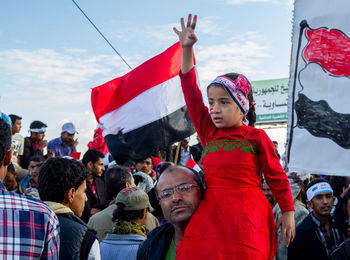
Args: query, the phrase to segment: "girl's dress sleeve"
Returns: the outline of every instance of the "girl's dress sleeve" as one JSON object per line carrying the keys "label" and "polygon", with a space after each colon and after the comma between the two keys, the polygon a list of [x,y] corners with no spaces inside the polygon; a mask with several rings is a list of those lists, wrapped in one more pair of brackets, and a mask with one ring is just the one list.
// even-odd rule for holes
{"label": "girl's dress sleeve", "polygon": [[188,73],[184,74],[180,71],[179,76],[180,74],[182,88],[189,115],[202,142],[205,146],[207,136],[210,132],[214,130],[215,126],[212,122],[208,109],[204,104],[202,94],[198,86],[196,77],[195,68],[193,67]]}
{"label": "girl's dress sleeve", "polygon": [[289,211],[294,211],[294,205],[289,182],[286,174],[283,169],[275,152],[274,147],[272,142],[265,132],[261,129],[261,134],[259,140],[259,162],[266,181],[272,192],[281,209],[282,213]]}

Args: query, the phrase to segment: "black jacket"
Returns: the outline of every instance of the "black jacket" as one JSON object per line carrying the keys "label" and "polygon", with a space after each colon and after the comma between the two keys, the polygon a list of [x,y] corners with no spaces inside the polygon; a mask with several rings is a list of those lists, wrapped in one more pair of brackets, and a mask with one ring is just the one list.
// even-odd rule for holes
{"label": "black jacket", "polygon": [[24,139],[24,143],[23,154],[20,161],[20,165],[23,169],[27,169],[29,164],[29,158],[35,155],[36,156],[43,156],[43,151],[40,149],[36,149],[35,145],[34,144],[34,140],[30,137],[25,137]]}
{"label": "black jacket", "polygon": [[146,240],[140,245],[137,254],[137,260],[163,260],[170,244],[173,238],[175,231],[173,227],[170,223],[168,223],[156,228],[149,233]]}
{"label": "black jacket", "polygon": [[333,251],[330,257],[330,260],[346,260],[350,259],[350,238],[349,238],[345,240],[337,249]]}
{"label": "black jacket", "polygon": [[[328,260],[328,257],[326,249],[322,243],[316,230],[317,226],[313,221],[310,213],[296,228],[296,236],[294,240],[291,244],[288,249],[288,260]],[[332,226],[338,229],[340,235],[343,240],[343,236],[340,229],[338,225],[334,222]]]}
{"label": "black jacket", "polygon": [[84,210],[81,218],[84,222],[88,222],[91,215],[90,214],[91,209],[96,205],[100,204],[101,205],[108,206],[109,200],[108,202],[108,197],[104,182],[102,178],[100,177],[96,177],[96,186],[98,198],[97,200],[93,193],[88,184],[87,182],[86,186],[87,186],[86,192],[87,198],[89,200],[86,201]]}
{"label": "black jacket", "polygon": [[97,238],[96,233],[94,230],[88,228],[88,227],[85,223],[72,213],[66,213],[64,214],[57,214],[60,224],[60,249],[59,258],[63,260],[68,259],[87,259],[89,253],[92,245]]}

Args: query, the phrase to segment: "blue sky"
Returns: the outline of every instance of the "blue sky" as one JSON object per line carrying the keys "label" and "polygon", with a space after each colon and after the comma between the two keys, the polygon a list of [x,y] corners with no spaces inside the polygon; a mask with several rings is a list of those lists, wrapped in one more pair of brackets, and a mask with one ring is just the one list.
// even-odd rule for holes
{"label": "blue sky", "polygon": [[[49,140],[59,135],[61,125],[67,121],[72,121],[78,126],[79,150],[84,152],[87,141],[91,139],[96,124],[90,104],[90,89],[127,72],[128,68],[99,35],[70,0],[13,0],[2,1],[0,11],[0,110],[6,113],[14,113],[23,117],[23,127],[21,132],[25,137],[31,121],[38,119],[48,124],[47,139]],[[289,73],[292,21],[292,0],[239,0],[155,1],[75,0],[129,63],[133,67],[161,52],[178,40],[172,30],[172,26],[179,26],[179,18],[193,12],[198,14],[198,25],[196,29],[199,40],[195,47],[195,52],[201,85],[205,86],[217,75],[233,71],[243,73],[251,80],[258,80],[288,77]]]}

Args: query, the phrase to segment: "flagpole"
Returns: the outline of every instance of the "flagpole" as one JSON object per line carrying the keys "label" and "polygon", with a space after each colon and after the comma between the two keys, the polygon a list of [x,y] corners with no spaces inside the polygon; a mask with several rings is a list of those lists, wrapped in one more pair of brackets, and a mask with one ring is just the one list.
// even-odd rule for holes
{"label": "flagpole", "polygon": [[179,156],[180,152],[181,145],[181,141],[179,141],[176,149],[175,157],[174,164],[177,165],[178,163]]}

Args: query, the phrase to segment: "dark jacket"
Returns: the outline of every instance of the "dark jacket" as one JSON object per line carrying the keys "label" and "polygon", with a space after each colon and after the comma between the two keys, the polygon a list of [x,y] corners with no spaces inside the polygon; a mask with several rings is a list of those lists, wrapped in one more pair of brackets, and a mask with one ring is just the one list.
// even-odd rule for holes
{"label": "dark jacket", "polygon": [[24,143],[23,154],[20,161],[20,165],[23,169],[27,169],[29,164],[29,158],[35,155],[36,156],[43,156],[43,151],[40,149],[36,149],[34,144],[34,140],[30,137],[25,137],[24,139]]}
{"label": "dark jacket", "polygon": [[170,223],[168,223],[156,228],[149,233],[146,240],[140,245],[137,254],[137,260],[163,260],[166,254],[168,248],[173,238],[175,231],[173,227]]}
{"label": "dark jacket", "polygon": [[[310,213],[296,228],[296,236],[294,240],[291,244],[288,249],[288,260],[328,260],[328,257],[326,249],[322,243],[318,234],[316,230],[317,226],[313,221]],[[338,225],[334,222],[332,226],[338,229],[340,236],[343,237],[340,229]]]}
{"label": "dark jacket", "polygon": [[65,213],[63,214],[57,214],[60,224],[60,249],[59,258],[63,260],[68,259],[87,259],[89,253],[92,245],[97,238],[96,233],[94,230],[88,228],[88,227],[85,223],[72,213]]}
{"label": "dark jacket", "polygon": [[96,205],[100,204],[101,205],[108,206],[109,200],[108,202],[108,197],[104,182],[102,178],[100,177],[96,177],[96,186],[98,198],[97,200],[93,193],[88,184],[89,183],[86,184],[87,188],[86,191],[87,199],[88,199],[85,204],[85,206],[81,219],[85,222],[87,223],[91,215],[90,214],[91,209]]}
{"label": "dark jacket", "polygon": [[349,260],[350,258],[350,238],[349,238],[343,242],[337,249],[333,251],[330,257],[330,260]]}

